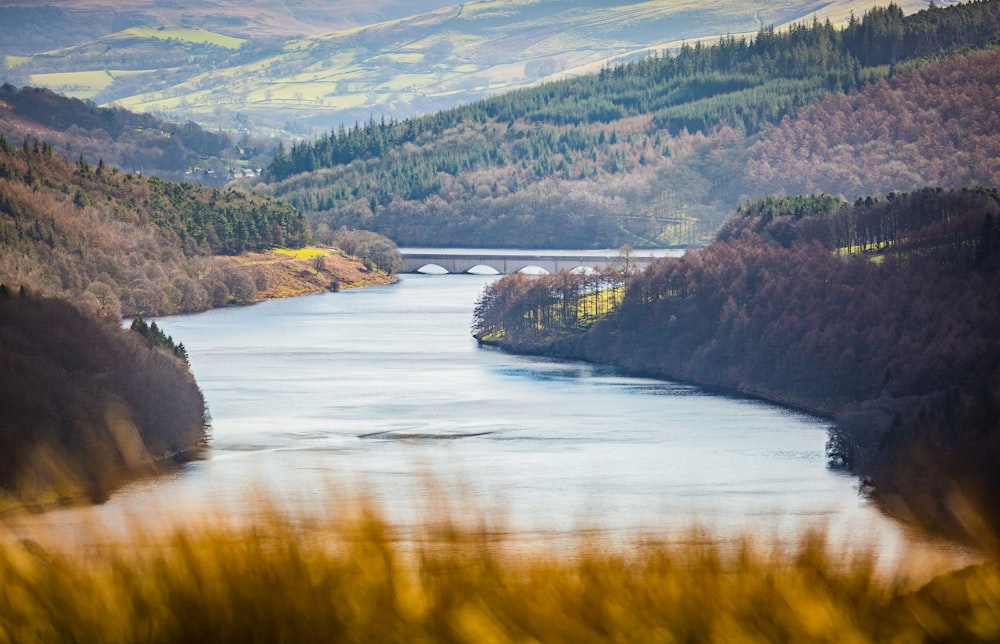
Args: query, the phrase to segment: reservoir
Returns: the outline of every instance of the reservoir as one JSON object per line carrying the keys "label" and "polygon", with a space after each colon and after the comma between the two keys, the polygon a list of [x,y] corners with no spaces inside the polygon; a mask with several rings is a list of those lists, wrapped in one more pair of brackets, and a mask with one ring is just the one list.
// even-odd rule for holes
{"label": "reservoir", "polygon": [[951,545],[926,541],[884,515],[858,495],[856,479],[825,467],[826,420],[758,401],[713,395],[684,384],[625,376],[608,367],[512,355],[479,346],[469,332],[476,297],[495,275],[402,275],[399,284],[274,301],[158,320],[160,326],[186,349],[213,418],[209,454],[169,475],[129,484],[101,506],[54,511],[41,516],[45,522],[114,521],[121,517],[191,517],[251,513],[260,496],[296,512],[326,514],[363,496],[395,523],[414,526],[442,511],[456,518],[484,518],[528,539],[554,540],[583,533],[618,539],[679,536],[697,524],[721,540],[748,534],[772,542],[794,543],[810,528],[821,528],[844,550],[870,546],[897,557],[912,548],[945,556],[963,556]]}

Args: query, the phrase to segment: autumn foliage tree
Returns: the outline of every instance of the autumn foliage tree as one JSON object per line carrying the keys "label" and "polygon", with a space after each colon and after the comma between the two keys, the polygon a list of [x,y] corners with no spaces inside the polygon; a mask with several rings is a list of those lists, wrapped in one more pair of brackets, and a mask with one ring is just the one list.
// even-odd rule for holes
{"label": "autumn foliage tree", "polygon": [[0,344],[3,348],[2,381],[0,388],[0,502],[5,495],[17,503],[47,502],[62,496],[82,495],[92,500],[103,500],[116,485],[129,478],[156,471],[162,462],[192,457],[206,437],[206,403],[184,361],[169,351],[152,347],[136,332],[100,323],[66,301],[13,291],[0,284]]}
{"label": "autumn foliage tree", "polygon": [[[483,293],[475,323],[484,336],[510,349],[616,364],[629,372],[688,381],[728,391],[751,394],[837,417],[828,443],[831,464],[855,471],[890,510],[939,530],[961,535],[973,518],[1000,535],[1000,516],[993,501],[1000,488],[997,464],[1000,460],[1000,307],[1000,192],[974,189],[957,191],[928,190],[847,204],[828,197],[776,198],[745,206],[728,221],[716,243],[678,259],[659,259],[629,284],[620,305],[587,326],[560,324],[559,276],[503,278]],[[496,316],[505,322],[497,333]]]}
{"label": "autumn foliage tree", "polygon": [[796,119],[786,118],[773,127],[768,127],[748,149],[734,171],[740,175],[744,193],[760,195],[826,192],[852,200],[865,195],[916,190],[926,186],[1000,185],[997,136],[1000,131],[1000,110],[990,108],[1000,100],[1000,51],[990,50],[937,62],[872,83],[853,95],[832,92],[800,112]]}
{"label": "autumn foliage tree", "polygon": [[60,156],[48,142],[25,138],[17,147],[0,134],[0,280],[67,297],[95,315],[116,322],[123,315],[151,315],[200,310],[223,305],[232,300],[253,300],[257,290],[253,276],[213,262],[212,256],[262,250],[277,246],[300,247],[312,238],[304,215],[286,204],[231,189],[217,189],[186,183],[171,183],[118,170],[105,163],[91,164],[81,156],[74,161]]}

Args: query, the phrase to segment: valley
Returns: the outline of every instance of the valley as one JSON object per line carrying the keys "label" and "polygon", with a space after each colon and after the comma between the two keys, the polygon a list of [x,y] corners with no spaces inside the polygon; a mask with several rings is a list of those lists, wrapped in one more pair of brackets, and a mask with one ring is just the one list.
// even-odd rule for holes
{"label": "valley", "polygon": [[[318,4],[303,3],[290,10],[263,6],[250,17],[238,9],[212,4],[171,10],[138,5],[132,13],[118,9],[137,25],[66,46],[23,51],[18,40],[0,41],[0,54],[8,54],[0,73],[16,85],[39,85],[100,104],[194,121],[210,129],[234,132],[246,127],[255,137],[276,134],[311,135],[379,115],[401,119],[433,112],[505,92],[642,58],[654,52],[675,52],[682,44],[756,32],[763,26],[781,27],[815,19],[841,25],[878,4],[875,0],[843,0],[820,4],[791,0],[776,3],[570,2],[557,5],[531,0],[508,2],[486,0],[459,4],[386,2],[325,13]],[[47,9],[61,16],[93,8],[64,1]],[[899,4],[907,13],[925,7],[925,1],[908,0]],[[3,10],[9,13],[37,11],[14,6]]]}

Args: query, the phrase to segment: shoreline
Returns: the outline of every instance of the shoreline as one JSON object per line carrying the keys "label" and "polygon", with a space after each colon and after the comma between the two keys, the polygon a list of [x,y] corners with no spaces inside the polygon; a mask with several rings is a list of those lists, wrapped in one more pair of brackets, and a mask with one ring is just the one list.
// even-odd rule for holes
{"label": "shoreline", "polygon": [[[560,350],[560,345],[554,345],[552,351],[546,351],[541,347],[521,349],[500,342],[475,338],[481,347],[487,347],[517,355],[532,356],[561,360],[575,361],[591,365],[597,365],[613,368],[623,375],[648,378],[693,386],[711,394],[721,395],[739,399],[759,401],[792,411],[809,415],[833,424],[837,413],[819,410],[800,404],[717,384],[706,384],[690,379],[669,377],[659,374],[628,369],[624,366],[585,358],[579,352]],[[920,534],[927,538],[945,541],[959,547],[971,549],[985,557],[989,555],[989,548],[969,535],[965,538],[947,530],[933,530],[916,518],[895,498],[882,498],[875,494],[865,494],[864,479],[857,473],[845,469],[839,470],[858,482],[858,496],[871,502],[883,515]]]}
{"label": "shoreline", "polygon": [[57,497],[50,500],[20,501],[8,495],[0,495],[0,521],[25,515],[35,515],[61,509],[101,505],[110,499],[112,495],[120,489],[138,480],[162,476],[171,473],[185,464],[200,459],[208,448],[208,440],[194,448],[177,451],[145,462],[145,470],[123,474],[110,489],[103,490],[104,496],[101,500],[92,498],[83,490],[79,488],[71,492],[51,492]]}
{"label": "shoreline", "polygon": [[[258,291],[255,299],[244,302],[230,302],[225,306],[148,316],[150,319],[197,313],[243,305],[247,306],[270,300],[304,296],[349,289],[389,285],[398,282],[397,276],[367,268],[359,259],[347,255],[338,249],[325,247],[311,247],[294,251],[280,249],[231,257],[218,256],[213,258],[227,266],[252,270],[266,281],[266,287]],[[69,486],[62,490],[51,490],[40,498],[24,500],[14,495],[0,493],[0,520],[23,514],[37,514],[65,508],[101,504],[123,486],[134,481],[167,473],[186,462],[198,459],[205,446],[197,446],[150,460],[137,472],[122,472],[110,489],[102,490],[99,498],[95,498],[84,489]],[[131,319],[147,316],[126,315],[121,317],[120,325]]]}
{"label": "shoreline", "polygon": [[693,386],[709,393],[738,399],[753,400],[763,402],[832,422],[837,412],[812,407],[806,404],[771,397],[763,393],[747,391],[724,385],[702,382],[686,378],[674,377],[659,373],[631,369],[622,365],[590,359],[575,352],[547,351],[543,349],[519,349],[497,341],[475,338],[480,346],[489,347],[514,354],[576,361],[592,365],[598,365],[616,369],[621,375],[646,378]]}
{"label": "shoreline", "polygon": [[244,303],[250,304],[262,301],[348,289],[390,284],[397,282],[397,277],[365,266],[360,260],[332,247],[312,246],[297,250],[277,249],[262,252],[246,253],[235,257],[217,256],[213,260],[225,267],[249,272],[258,284],[255,298]]}

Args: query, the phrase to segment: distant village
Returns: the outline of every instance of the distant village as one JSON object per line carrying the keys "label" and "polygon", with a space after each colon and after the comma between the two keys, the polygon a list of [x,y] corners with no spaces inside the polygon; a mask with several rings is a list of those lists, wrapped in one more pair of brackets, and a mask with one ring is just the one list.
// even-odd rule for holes
{"label": "distant village", "polygon": [[[250,179],[260,177],[263,171],[263,168],[242,168],[240,169],[229,169],[228,174],[228,180],[243,179]],[[215,170],[211,169],[206,169],[195,166],[185,171],[185,176],[194,179],[195,176],[200,176],[204,179],[210,182],[217,177],[219,173]]]}

